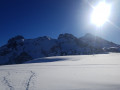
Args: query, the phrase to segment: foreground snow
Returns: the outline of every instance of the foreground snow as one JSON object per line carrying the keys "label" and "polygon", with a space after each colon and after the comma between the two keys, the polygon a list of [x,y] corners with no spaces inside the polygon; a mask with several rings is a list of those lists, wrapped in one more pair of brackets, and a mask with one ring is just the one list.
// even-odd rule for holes
{"label": "foreground snow", "polygon": [[[73,56],[61,56],[45,58],[39,59],[32,61],[29,62],[29,64],[14,65],[3,66],[0,66],[0,90],[120,90],[120,54],[111,53],[111,54],[91,55],[85,55],[79,56],[81,55]],[[30,63],[31,62],[43,62],[41,63]],[[46,62],[48,61],[53,61],[51,62]]]}

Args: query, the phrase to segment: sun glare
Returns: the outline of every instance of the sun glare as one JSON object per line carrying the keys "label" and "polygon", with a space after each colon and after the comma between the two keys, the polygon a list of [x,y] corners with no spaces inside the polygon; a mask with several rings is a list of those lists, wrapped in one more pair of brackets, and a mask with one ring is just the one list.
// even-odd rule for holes
{"label": "sun glare", "polygon": [[108,4],[104,2],[100,2],[97,6],[93,8],[93,13],[92,11],[91,19],[92,23],[99,27],[100,26],[102,26],[108,19],[110,14],[110,10],[111,6]]}

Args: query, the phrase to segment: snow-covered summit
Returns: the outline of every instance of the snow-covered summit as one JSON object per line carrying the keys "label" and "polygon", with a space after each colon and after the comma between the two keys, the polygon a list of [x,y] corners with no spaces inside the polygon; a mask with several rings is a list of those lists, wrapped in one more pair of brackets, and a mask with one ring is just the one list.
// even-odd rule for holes
{"label": "snow-covered summit", "polygon": [[90,33],[88,33],[84,35],[84,37],[89,38],[94,38],[96,36]]}
{"label": "snow-covered summit", "polygon": [[72,39],[74,39],[72,40],[77,39],[76,37],[71,34],[67,33],[63,34],[60,34],[58,38],[59,39],[69,39],[67,40]]}
{"label": "snow-covered summit", "polygon": [[39,37],[35,39],[37,40],[51,40],[53,38],[46,36],[42,36],[44,37]]}

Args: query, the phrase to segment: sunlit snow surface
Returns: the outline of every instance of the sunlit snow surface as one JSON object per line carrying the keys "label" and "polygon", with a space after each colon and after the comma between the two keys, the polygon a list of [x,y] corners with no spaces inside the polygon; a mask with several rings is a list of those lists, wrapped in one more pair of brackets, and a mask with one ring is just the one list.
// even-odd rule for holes
{"label": "sunlit snow surface", "polygon": [[[0,90],[120,90],[120,54],[110,53],[112,54],[87,55],[83,55],[69,56],[62,56],[52,57],[40,59],[38,59],[30,62],[41,62],[42,60],[42,63],[33,63],[17,65],[0,66]],[[52,62],[46,62],[48,61],[54,61]]]}

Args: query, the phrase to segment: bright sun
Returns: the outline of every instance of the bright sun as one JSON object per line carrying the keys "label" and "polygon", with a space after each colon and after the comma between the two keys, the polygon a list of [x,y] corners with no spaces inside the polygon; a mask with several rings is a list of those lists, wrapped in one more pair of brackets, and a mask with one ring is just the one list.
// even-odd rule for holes
{"label": "bright sun", "polygon": [[91,19],[92,23],[99,27],[100,26],[102,26],[108,19],[110,14],[110,10],[111,6],[108,4],[104,2],[100,2],[97,6],[93,8],[93,13],[92,11]]}

